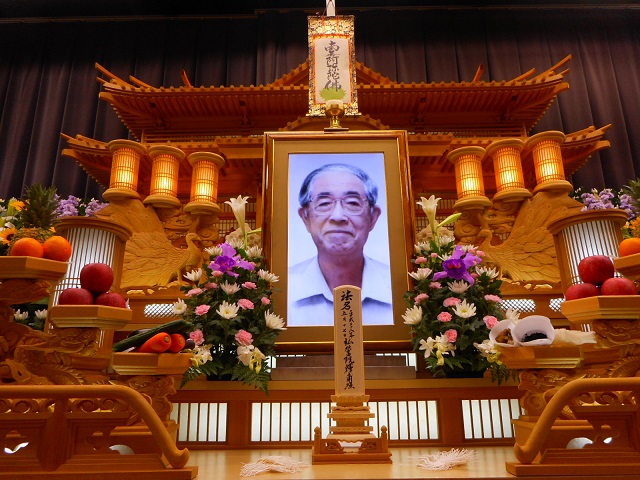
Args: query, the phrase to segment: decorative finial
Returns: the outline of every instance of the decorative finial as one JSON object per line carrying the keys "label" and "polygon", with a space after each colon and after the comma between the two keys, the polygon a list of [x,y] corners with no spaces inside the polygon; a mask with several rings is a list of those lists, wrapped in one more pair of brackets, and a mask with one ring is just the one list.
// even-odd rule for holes
{"label": "decorative finial", "polygon": [[327,101],[325,105],[325,112],[326,116],[330,118],[330,126],[324,129],[325,132],[339,132],[348,131],[348,128],[341,126],[340,122],[340,118],[344,116],[344,111],[345,111],[343,102],[339,100],[332,99]]}

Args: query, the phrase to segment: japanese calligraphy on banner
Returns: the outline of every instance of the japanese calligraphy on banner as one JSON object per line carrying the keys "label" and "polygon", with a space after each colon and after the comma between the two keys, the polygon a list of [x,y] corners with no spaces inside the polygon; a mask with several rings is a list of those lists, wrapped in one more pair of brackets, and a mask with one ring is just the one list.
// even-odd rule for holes
{"label": "japanese calligraphy on banner", "polygon": [[359,115],[357,101],[354,38],[354,16],[336,16],[332,17],[308,17],[309,67],[309,116],[325,116],[325,105],[328,100],[341,100],[344,106],[345,115]]}
{"label": "japanese calligraphy on banner", "polygon": [[334,316],[335,326],[334,335],[335,389],[336,395],[363,395],[365,391],[364,358],[362,319],[361,289],[353,286],[342,286],[334,289]]}

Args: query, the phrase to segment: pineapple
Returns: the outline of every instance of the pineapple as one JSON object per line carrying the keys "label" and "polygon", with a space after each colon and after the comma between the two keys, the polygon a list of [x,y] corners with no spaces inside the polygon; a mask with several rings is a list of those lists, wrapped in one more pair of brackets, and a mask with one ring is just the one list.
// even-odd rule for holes
{"label": "pineapple", "polygon": [[622,187],[622,192],[630,196],[635,207],[640,208],[640,177],[635,180],[629,180],[629,184]]}
{"label": "pineapple", "polygon": [[31,237],[36,239],[42,243],[48,238],[55,234],[53,227],[57,217],[56,211],[60,202],[56,197],[56,187],[43,187],[37,183],[26,189],[25,206],[20,213],[20,219],[21,227],[12,238],[11,246],[17,239],[25,237]]}

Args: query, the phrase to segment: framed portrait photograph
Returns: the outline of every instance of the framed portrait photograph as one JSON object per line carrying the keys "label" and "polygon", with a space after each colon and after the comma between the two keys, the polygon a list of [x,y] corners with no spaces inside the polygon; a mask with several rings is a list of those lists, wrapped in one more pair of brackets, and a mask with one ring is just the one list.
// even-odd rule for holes
{"label": "framed portrait photograph", "polygon": [[273,286],[274,311],[285,319],[288,328],[280,337],[282,344],[302,345],[332,343],[334,336],[333,289],[344,284],[361,288],[363,325],[365,342],[409,342],[409,330],[401,318],[407,307],[403,296],[409,287],[408,274],[413,246],[413,230],[414,220],[407,160],[407,139],[404,131],[359,131],[342,133],[288,132],[265,133],[265,157],[263,195],[264,216],[263,233],[265,253],[271,269],[281,280]]}

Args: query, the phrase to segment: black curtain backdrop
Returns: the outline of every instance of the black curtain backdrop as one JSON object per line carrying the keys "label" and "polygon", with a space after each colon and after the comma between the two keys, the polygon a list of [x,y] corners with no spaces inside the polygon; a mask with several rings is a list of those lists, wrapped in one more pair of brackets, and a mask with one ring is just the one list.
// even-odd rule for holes
{"label": "black curtain backdrop", "polygon": [[[97,100],[100,88],[95,67],[96,61],[125,80],[132,75],[154,86],[181,86],[180,71],[184,69],[195,86],[266,85],[304,62],[307,56],[307,12],[298,11],[261,13],[254,16],[222,18],[99,20],[0,23],[0,198],[21,195],[30,184],[56,185],[60,194],[99,197],[103,190],[81,170],[74,160],[60,156],[66,143],[59,134],[82,135],[105,141],[129,136],[126,129],[106,102]],[[480,63],[486,66],[482,80],[509,80],[533,68],[542,73],[570,53],[573,57],[567,78],[572,88],[562,93],[532,133],[554,129],[569,133],[593,126],[613,125],[606,136],[613,146],[597,154],[571,180],[574,185],[589,188],[619,187],[640,176],[640,9],[628,8],[547,8],[541,9],[442,9],[380,10],[338,13],[355,15],[356,58],[374,71],[400,82],[471,81]]]}

